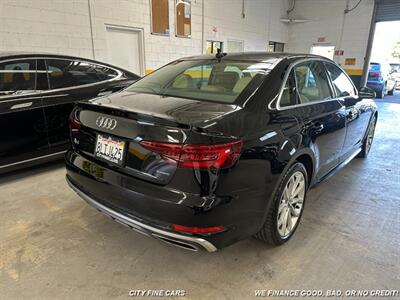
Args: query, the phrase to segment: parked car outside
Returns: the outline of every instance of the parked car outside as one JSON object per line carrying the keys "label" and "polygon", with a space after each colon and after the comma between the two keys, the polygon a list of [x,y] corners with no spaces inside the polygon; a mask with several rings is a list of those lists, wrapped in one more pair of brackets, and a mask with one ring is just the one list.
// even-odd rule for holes
{"label": "parked car outside", "polygon": [[367,88],[357,90],[345,72],[331,60],[313,55],[266,53],[248,53],[211,56],[196,56],[177,60],[142,78],[121,92],[76,105],[71,115],[71,136],[72,148],[66,153],[67,182],[83,199],[100,211],[128,227],[168,243],[190,250],[204,249],[211,252],[253,235],[273,245],[283,244],[291,238],[300,222],[309,188],[327,177],[356,156],[367,157],[372,143],[377,116],[377,108],[373,100],[374,92]]}
{"label": "parked car outside", "polygon": [[396,82],[395,87],[395,89],[400,89],[400,63],[392,63],[390,64],[391,68],[392,76]]}
{"label": "parked car outside", "polygon": [[398,72],[393,73],[393,78],[394,78],[396,82],[395,87],[396,90],[400,90],[400,71],[396,71]]}
{"label": "parked car outside", "polygon": [[130,84],[139,77],[125,70],[92,60],[60,55],[29,53],[4,53],[0,54],[0,135],[2,139],[0,146],[0,174],[8,171],[24,166],[62,157],[69,146],[69,138],[68,119],[76,101],[91,99],[95,97],[120,90]]}
{"label": "parked car outside", "polygon": [[396,83],[394,79],[391,75],[391,66],[387,63],[383,63],[371,62],[369,68],[368,72],[367,87],[373,89],[376,93],[376,98],[383,98],[386,94],[393,95],[395,88]]}

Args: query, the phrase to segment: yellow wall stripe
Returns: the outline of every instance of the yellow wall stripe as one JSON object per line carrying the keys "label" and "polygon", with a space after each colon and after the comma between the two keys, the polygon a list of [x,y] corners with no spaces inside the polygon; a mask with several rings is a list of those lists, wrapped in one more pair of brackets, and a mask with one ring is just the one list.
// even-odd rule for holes
{"label": "yellow wall stripe", "polygon": [[346,73],[349,75],[357,75],[361,76],[363,73],[363,69],[345,69]]}

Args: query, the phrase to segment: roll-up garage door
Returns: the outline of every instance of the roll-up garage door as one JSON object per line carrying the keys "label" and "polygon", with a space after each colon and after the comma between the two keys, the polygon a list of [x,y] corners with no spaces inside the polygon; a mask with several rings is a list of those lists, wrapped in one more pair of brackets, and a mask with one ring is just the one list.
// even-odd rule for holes
{"label": "roll-up garage door", "polygon": [[375,17],[376,22],[387,21],[393,21],[400,20],[400,0],[377,0],[376,19]]}

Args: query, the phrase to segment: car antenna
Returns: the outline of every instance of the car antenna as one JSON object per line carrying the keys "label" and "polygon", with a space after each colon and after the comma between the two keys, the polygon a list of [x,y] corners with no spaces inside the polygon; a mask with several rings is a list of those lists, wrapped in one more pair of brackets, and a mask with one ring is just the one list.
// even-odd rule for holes
{"label": "car antenna", "polygon": [[216,59],[217,57],[218,62],[221,62],[221,59],[228,54],[226,53],[221,53],[221,49],[219,48],[217,48]]}

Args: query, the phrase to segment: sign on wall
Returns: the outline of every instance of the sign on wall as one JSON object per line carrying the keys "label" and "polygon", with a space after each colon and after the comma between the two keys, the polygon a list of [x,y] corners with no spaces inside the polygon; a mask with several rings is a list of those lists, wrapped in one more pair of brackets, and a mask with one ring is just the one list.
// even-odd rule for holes
{"label": "sign on wall", "polygon": [[337,56],[343,56],[344,54],[344,50],[335,50],[334,55]]}
{"label": "sign on wall", "polygon": [[356,65],[356,58],[346,58],[345,61],[345,65]]}

